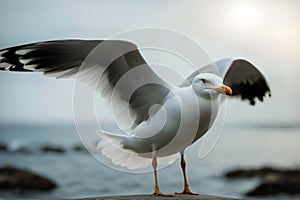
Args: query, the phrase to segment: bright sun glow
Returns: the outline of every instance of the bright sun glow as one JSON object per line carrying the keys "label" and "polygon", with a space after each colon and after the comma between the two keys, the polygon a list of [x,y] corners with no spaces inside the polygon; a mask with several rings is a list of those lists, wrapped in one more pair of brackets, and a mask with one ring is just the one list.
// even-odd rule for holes
{"label": "bright sun glow", "polygon": [[236,27],[249,28],[256,26],[259,21],[259,11],[257,7],[252,3],[247,3],[242,1],[238,4],[232,5],[231,6],[228,10],[228,22],[234,26]]}

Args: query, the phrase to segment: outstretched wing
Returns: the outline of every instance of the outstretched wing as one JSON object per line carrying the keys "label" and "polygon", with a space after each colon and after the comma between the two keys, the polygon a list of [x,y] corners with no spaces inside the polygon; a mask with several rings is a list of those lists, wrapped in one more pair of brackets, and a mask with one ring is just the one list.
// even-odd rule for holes
{"label": "outstretched wing", "polygon": [[197,70],[193,73],[187,78],[187,82],[182,85],[183,87],[192,83],[194,77],[198,75],[199,73],[203,73],[208,72],[217,74],[223,78],[223,83],[231,87],[234,96],[241,96],[242,99],[248,99],[251,105],[255,105],[255,98],[258,98],[261,102],[266,94],[271,95],[270,89],[266,80],[259,70],[253,65],[249,62],[243,59],[237,59],[227,58],[215,62],[205,66]]}
{"label": "outstretched wing", "polygon": [[[149,109],[154,104],[163,104],[164,99],[169,92],[165,82],[156,74],[146,62],[140,53],[135,44],[126,41],[116,40],[59,40],[57,41],[50,41],[28,44],[4,49],[0,51],[0,70],[31,72],[42,72],[48,76],[53,76],[57,78],[77,77],[93,87],[105,97],[111,100],[113,90],[117,91],[117,97],[120,102],[124,101],[125,104],[130,106],[130,110],[134,117],[135,125],[149,118]],[[127,94],[131,87],[135,87],[137,80],[149,81],[149,84],[141,85],[131,96],[129,100]],[[114,88],[120,79],[128,72],[135,69],[134,77],[130,76],[126,79],[122,81],[121,87]],[[101,43],[101,48],[97,49]],[[144,66],[139,69],[138,66]]]}

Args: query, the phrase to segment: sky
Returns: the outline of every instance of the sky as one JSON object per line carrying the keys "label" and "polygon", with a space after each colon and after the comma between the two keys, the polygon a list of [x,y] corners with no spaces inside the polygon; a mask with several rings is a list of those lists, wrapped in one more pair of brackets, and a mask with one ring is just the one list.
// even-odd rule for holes
{"label": "sky", "polygon": [[[212,60],[216,60],[227,57],[241,57],[245,58],[257,66],[267,78],[272,92],[272,97],[254,107],[235,99],[227,101],[227,116],[226,120],[230,123],[299,123],[300,119],[298,102],[300,102],[299,86],[300,58],[299,54],[300,40],[300,1],[294,0],[281,1],[277,0],[268,1],[254,0],[226,0],[222,1],[212,0],[208,1],[190,0],[183,1],[173,0],[155,0],[151,1],[137,0],[126,1],[122,0],[92,0],[88,1],[78,0],[57,0],[47,1],[29,0],[25,1],[13,0],[0,0],[0,15],[1,21],[0,48],[8,47],[32,42],[48,40],[74,38],[98,38],[102,39],[109,38],[122,32],[145,27],[153,27],[174,30],[190,38],[203,47]],[[73,121],[72,103],[74,80],[58,80],[35,73],[16,73],[0,72],[0,90],[1,94],[0,103],[0,123],[67,123]],[[167,58],[144,52],[144,58],[150,62],[160,62]],[[185,69],[174,58],[174,68]],[[107,108],[103,108],[105,113]]]}

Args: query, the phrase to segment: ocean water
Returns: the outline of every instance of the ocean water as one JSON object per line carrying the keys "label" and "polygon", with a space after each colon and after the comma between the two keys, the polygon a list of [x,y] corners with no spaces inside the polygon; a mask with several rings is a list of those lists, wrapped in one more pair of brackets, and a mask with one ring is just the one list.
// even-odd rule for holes
{"label": "ocean water", "polygon": [[[0,166],[7,164],[12,164],[19,167],[26,168],[52,179],[58,184],[58,188],[48,192],[27,192],[20,194],[15,191],[0,191],[0,198],[17,198],[21,199],[30,198],[45,198],[49,199],[58,198],[68,198],[91,197],[109,195],[153,193],[153,173],[131,173],[118,171],[105,166],[95,159],[88,152],[78,152],[70,150],[74,145],[81,144],[74,125],[64,125],[33,126],[29,125],[0,125],[0,143],[7,143],[11,149],[16,149],[22,146],[26,147],[34,153],[30,154],[0,152]],[[224,172],[240,167],[248,168],[265,166],[284,167],[300,167],[300,131],[299,127],[287,126],[249,127],[226,125],[216,146],[210,154],[203,159],[197,158],[201,143],[195,143],[186,154],[188,179],[192,190],[198,193],[250,199],[242,195],[259,184],[259,179],[251,179],[229,180],[223,177]],[[182,190],[183,181],[179,161],[170,166],[158,171],[160,188],[164,192],[169,193]],[[62,146],[68,151],[63,154],[47,153],[40,153],[39,148],[44,145]],[[273,196],[268,199],[300,199],[300,196]],[[265,198],[253,198],[257,199],[267,199]]]}

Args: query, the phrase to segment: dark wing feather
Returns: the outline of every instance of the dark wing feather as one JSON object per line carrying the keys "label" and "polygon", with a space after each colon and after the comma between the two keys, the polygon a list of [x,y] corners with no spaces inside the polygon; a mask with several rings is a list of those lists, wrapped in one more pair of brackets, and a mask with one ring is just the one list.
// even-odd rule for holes
{"label": "dark wing feather", "polygon": [[245,60],[238,59],[233,61],[230,67],[226,73],[224,79],[224,84],[229,86],[231,87],[233,92],[233,96],[235,96],[240,95],[242,99],[247,99],[249,100],[251,105],[255,105],[255,100],[256,96],[260,101],[263,101],[263,97],[267,94],[271,95],[270,89],[264,77],[258,69],[254,67],[251,63]]}
{"label": "dark wing feather", "polygon": [[261,101],[263,101],[264,96],[268,94],[271,95],[270,89],[268,84],[265,78],[257,68],[249,62],[243,59],[236,59],[226,58],[228,59],[223,59],[210,64],[199,69],[194,72],[186,79],[187,81],[182,85],[183,87],[191,84],[194,77],[198,75],[199,73],[203,73],[207,72],[214,73],[222,77],[224,84],[230,86],[233,92],[233,96],[241,96],[242,99],[248,99],[251,105],[255,105],[255,98],[257,98]]}
{"label": "dark wing feather", "polygon": [[[134,68],[141,65],[146,66],[146,73],[137,73],[136,77],[125,82],[118,90],[120,101],[128,101],[126,94],[129,89],[134,83],[135,79],[143,79],[151,82],[155,81],[159,84],[151,88],[147,85],[142,86],[132,94],[129,101],[131,110],[135,117],[134,124],[138,124],[149,118],[149,108],[154,104],[163,104],[165,96],[169,93],[169,89],[162,85],[167,85],[147,64],[137,48],[136,45],[130,42],[118,40],[59,40],[53,41],[40,42],[13,47],[0,50],[0,70],[17,71],[29,72],[27,71],[42,72],[46,75],[58,78],[77,77],[90,85],[99,91],[102,95],[110,100],[112,95],[112,91],[121,77]],[[94,52],[94,49],[101,43],[102,47]],[[116,59],[109,63],[106,61],[113,57]],[[85,67],[82,71],[82,65],[85,61]],[[152,95],[145,96],[145,94],[149,94],[149,88]],[[93,52],[97,54],[93,56]]]}
{"label": "dark wing feather", "polygon": [[13,47],[6,49],[2,49],[0,52],[0,70],[15,71],[32,71],[24,69],[24,64],[21,63],[19,59],[20,59],[20,55],[17,55],[16,52],[18,50],[21,48],[24,48],[28,45],[23,45],[21,46]]}

